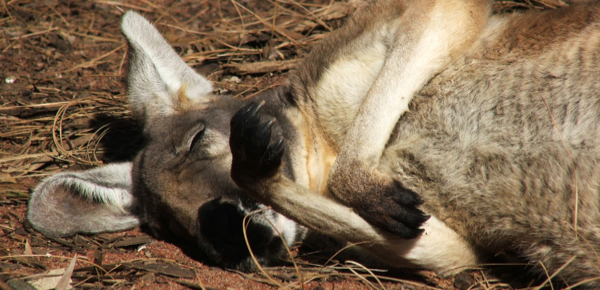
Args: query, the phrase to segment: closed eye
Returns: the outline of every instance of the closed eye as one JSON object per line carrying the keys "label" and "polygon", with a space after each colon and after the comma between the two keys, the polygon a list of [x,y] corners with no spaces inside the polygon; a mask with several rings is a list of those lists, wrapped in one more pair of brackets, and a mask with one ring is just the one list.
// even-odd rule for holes
{"label": "closed eye", "polygon": [[201,129],[202,130],[198,130],[191,140],[191,141],[188,148],[189,148],[189,151],[192,151],[197,144],[203,139],[205,131],[205,127],[203,125]]}
{"label": "closed eye", "polygon": [[184,142],[183,146],[186,150],[188,152],[192,150],[196,144],[201,141],[204,136],[204,133],[206,128],[204,124],[203,123],[199,123],[190,130],[188,131],[184,137]]}

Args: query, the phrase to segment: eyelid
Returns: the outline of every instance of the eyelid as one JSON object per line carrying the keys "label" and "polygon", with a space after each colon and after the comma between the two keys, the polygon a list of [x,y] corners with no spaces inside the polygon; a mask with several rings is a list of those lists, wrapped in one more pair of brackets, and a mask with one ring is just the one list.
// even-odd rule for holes
{"label": "eyelid", "polygon": [[206,128],[204,124],[202,123],[198,123],[193,127],[184,135],[183,142],[180,147],[181,148],[178,148],[177,152],[188,152],[192,149],[193,145],[198,138],[202,135]]}
{"label": "eyelid", "polygon": [[202,125],[202,126],[198,128],[192,138],[190,138],[187,148],[190,152],[198,141],[200,139],[204,137],[204,132],[205,134],[206,129],[204,125]]}

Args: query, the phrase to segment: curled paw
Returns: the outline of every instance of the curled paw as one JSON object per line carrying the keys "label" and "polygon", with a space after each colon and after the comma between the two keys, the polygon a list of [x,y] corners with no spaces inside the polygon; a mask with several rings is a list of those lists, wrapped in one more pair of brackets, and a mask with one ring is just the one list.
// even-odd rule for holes
{"label": "curled paw", "polygon": [[233,157],[232,166],[232,178],[241,186],[249,182],[256,182],[262,179],[271,177],[277,174],[282,162],[282,157],[284,152],[283,143],[283,138],[272,142],[272,129],[275,119],[264,122],[260,120],[262,103],[258,104],[253,102],[238,111],[231,120],[230,146]]}
{"label": "curled paw", "polygon": [[358,214],[369,222],[380,228],[395,234],[406,239],[410,239],[418,237],[424,230],[420,228],[430,217],[416,207],[422,203],[416,193],[400,187],[396,187],[393,191],[381,190],[376,197],[362,203],[362,206],[355,209]]}
{"label": "curled paw", "polygon": [[416,238],[422,234],[423,230],[421,227],[430,217],[418,208],[423,202],[418,194],[403,187],[398,181],[394,180],[387,176],[376,171],[367,174],[366,171],[356,170],[361,167],[356,167],[351,171],[346,171],[343,178],[338,175],[330,180],[329,186],[333,194],[346,205],[353,208],[354,211],[368,222],[384,230],[392,233],[406,239],[411,239]]}

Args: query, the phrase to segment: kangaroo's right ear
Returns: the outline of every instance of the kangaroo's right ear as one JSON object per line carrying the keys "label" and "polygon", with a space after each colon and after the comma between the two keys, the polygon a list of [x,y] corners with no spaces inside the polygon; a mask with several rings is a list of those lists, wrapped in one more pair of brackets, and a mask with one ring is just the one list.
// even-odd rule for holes
{"label": "kangaroo's right ear", "polygon": [[191,104],[203,102],[212,91],[212,83],[197,73],[182,60],[151,23],[142,16],[129,10],[123,17],[122,24],[122,30],[130,45],[129,62],[128,87],[129,101],[134,113],[144,121],[151,119],[157,116],[171,115],[176,111]]}
{"label": "kangaroo's right ear", "polygon": [[71,236],[77,233],[95,233],[111,231],[119,231],[135,227],[140,224],[140,220],[133,212],[136,207],[136,201],[131,193],[132,187],[132,180],[131,176],[132,162],[118,163],[80,172],[64,172],[48,177],[36,187],[29,201],[27,218],[36,230],[48,236]]}

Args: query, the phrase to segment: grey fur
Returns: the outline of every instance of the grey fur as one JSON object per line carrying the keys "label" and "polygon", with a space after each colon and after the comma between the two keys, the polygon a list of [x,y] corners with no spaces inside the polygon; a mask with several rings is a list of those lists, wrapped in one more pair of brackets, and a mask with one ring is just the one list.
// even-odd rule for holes
{"label": "grey fur", "polygon": [[[378,162],[377,169],[424,199],[421,209],[448,227],[458,238],[442,242],[468,246],[461,252],[445,252],[459,260],[474,253],[479,256],[473,261],[483,261],[486,254],[511,253],[531,264],[534,272],[542,273],[541,263],[551,273],[568,264],[559,274],[568,282],[573,283],[600,276],[598,253],[600,248],[600,131],[600,9],[598,3],[588,3],[554,11],[489,17],[473,43],[451,63],[434,76],[414,95],[407,111],[398,120]],[[148,145],[134,160],[130,188],[137,201],[127,205],[141,210],[129,212],[129,217],[146,222],[156,234],[174,235],[195,242],[208,258],[227,266],[248,267],[249,259],[229,257],[203,229],[209,220],[200,218],[222,207],[239,215],[263,206],[249,199],[248,195],[314,231],[350,242],[374,241],[363,246],[382,261],[395,266],[408,262],[442,271],[460,264],[432,259],[421,252],[422,261],[409,255],[426,236],[407,241],[373,227],[332,197],[328,177],[349,128],[387,55],[370,54],[386,39],[386,30],[377,30],[393,21],[393,9],[384,9],[387,1],[375,1],[372,7],[352,19],[348,25],[323,40],[299,66],[287,86],[256,97],[258,101],[264,100],[263,119],[277,118],[273,137],[287,140],[284,166],[278,175],[246,183],[237,181],[245,192],[236,186],[229,176],[232,155],[229,150],[229,118],[248,102],[210,95],[210,83],[183,65],[147,21],[130,12],[125,15],[124,31],[131,43],[132,59],[129,88],[134,111],[144,122]],[[43,218],[54,210],[76,217],[79,213],[46,201],[54,195],[65,196],[59,187],[47,187],[63,177],[55,176],[39,186],[33,194],[28,216],[36,228],[46,234],[57,235],[99,231],[85,224],[66,231],[57,230],[61,221],[42,223]],[[268,262],[282,253],[268,250],[273,240],[273,230],[262,230],[262,226],[281,217],[271,211],[266,218],[257,222],[257,238],[263,261]],[[358,59],[369,55],[376,58],[357,71],[345,70],[335,78],[327,77],[346,57]],[[367,22],[369,9],[379,11],[382,22]],[[303,237],[298,228],[290,227],[291,241]],[[589,280],[585,286],[600,287],[600,281]],[[326,216],[338,212],[346,213],[347,217]],[[397,1],[398,5],[414,5],[409,1]],[[97,219],[92,214],[76,220]],[[367,69],[374,70],[374,76],[367,76]],[[82,192],[68,192],[77,197]]]}
{"label": "grey fur", "polygon": [[69,236],[79,233],[97,233],[109,231],[116,231],[128,229],[140,225],[140,220],[131,213],[135,208],[136,200],[131,194],[131,163],[119,163],[81,172],[65,172],[54,175],[46,179],[37,186],[29,202],[28,219],[37,230],[49,236]]}

